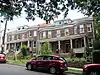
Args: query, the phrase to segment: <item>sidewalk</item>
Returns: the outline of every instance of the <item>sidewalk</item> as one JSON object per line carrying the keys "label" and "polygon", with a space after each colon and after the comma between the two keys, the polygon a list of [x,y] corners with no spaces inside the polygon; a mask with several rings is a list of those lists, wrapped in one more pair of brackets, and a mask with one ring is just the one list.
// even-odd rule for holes
{"label": "sidewalk", "polygon": [[82,68],[78,68],[68,67],[68,71],[65,72],[68,73],[80,75],[82,74]]}
{"label": "sidewalk", "polygon": [[82,68],[78,68],[68,67],[68,69],[70,69],[82,71]]}

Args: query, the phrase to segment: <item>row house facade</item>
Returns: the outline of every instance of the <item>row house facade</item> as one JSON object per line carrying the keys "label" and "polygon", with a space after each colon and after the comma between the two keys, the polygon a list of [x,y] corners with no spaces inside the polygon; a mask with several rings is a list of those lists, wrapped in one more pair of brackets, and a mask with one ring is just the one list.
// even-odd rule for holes
{"label": "row house facade", "polygon": [[57,48],[58,49],[60,54],[64,54],[68,53],[72,51],[77,55],[75,56],[82,56],[85,51],[85,49],[87,45],[91,48],[92,48],[93,34],[93,21],[92,17],[87,17],[78,19],[75,20],[67,19],[55,21],[51,24],[47,25],[42,25],[44,26],[39,25],[31,27],[30,27],[27,29],[22,30],[18,30],[11,32],[10,31],[7,35],[7,49],[9,50],[13,49],[12,50],[17,47],[21,47],[22,44],[26,44],[29,48],[29,49],[35,53],[37,53],[40,49],[40,48],[43,43],[48,41],[49,42],[51,47],[53,51],[53,53],[56,53]]}

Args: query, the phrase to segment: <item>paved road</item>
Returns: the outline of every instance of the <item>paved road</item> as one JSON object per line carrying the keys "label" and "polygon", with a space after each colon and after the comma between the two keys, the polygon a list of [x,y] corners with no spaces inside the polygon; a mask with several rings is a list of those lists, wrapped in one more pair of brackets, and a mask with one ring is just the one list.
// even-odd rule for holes
{"label": "paved road", "polygon": [[[41,72],[31,71],[26,70],[25,67],[18,66],[5,64],[0,64],[0,75],[53,75],[51,74]],[[65,74],[68,75],[75,75],[73,74]]]}

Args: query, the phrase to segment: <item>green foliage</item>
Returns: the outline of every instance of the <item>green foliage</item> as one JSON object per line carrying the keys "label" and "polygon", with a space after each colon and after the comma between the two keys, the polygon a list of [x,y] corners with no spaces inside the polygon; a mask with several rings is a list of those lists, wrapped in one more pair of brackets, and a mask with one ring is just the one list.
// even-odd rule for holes
{"label": "green foliage", "polygon": [[100,50],[100,40],[95,40],[94,43],[94,50]]}
{"label": "green foliage", "polygon": [[21,50],[21,52],[23,56],[24,57],[28,55],[27,51],[28,53],[27,48],[27,46],[26,45],[22,45]]}
{"label": "green foliage", "polygon": [[82,62],[86,62],[86,59],[84,58],[79,58],[75,57],[77,58],[65,58],[67,62],[71,63]]}
{"label": "green foliage", "polygon": [[[61,14],[61,12],[64,12],[64,19],[67,16],[69,9],[74,10],[74,9],[78,9],[79,11],[83,12],[83,14],[87,15],[91,15],[94,11],[94,15],[98,15],[100,14],[99,12],[100,6],[99,8],[100,1],[98,0],[49,0],[51,1],[45,0],[3,0],[5,1],[1,1],[0,5],[1,7],[0,6],[1,11],[0,9],[1,16],[9,16],[10,18],[10,20],[12,20],[14,16],[20,16],[21,14],[22,9],[24,8],[24,12],[25,11],[27,15],[26,19],[28,20],[32,19],[30,20],[34,20],[35,18],[35,16],[37,16],[45,20],[47,23],[51,21],[51,19],[52,21],[54,17],[59,17],[57,16]],[[31,2],[28,2],[29,1]]]}
{"label": "green foliage", "polygon": [[72,59],[70,58],[66,58],[64,59],[68,62],[72,62]]}
{"label": "green foliage", "polygon": [[41,47],[40,54],[43,55],[48,55],[52,54],[52,49],[51,51],[50,43],[49,42],[45,42]]}

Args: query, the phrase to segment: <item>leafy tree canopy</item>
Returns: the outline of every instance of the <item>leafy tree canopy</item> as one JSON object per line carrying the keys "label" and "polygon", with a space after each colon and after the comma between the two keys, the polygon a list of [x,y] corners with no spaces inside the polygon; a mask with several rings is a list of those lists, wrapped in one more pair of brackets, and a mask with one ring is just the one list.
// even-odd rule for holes
{"label": "leafy tree canopy", "polygon": [[29,19],[33,20],[35,19],[34,16],[37,16],[43,19],[47,22],[53,19],[53,17],[55,17],[56,15],[56,17],[62,13],[60,12],[64,12],[64,17],[66,17],[68,13],[70,7],[72,10],[77,9],[86,15],[90,15],[94,13],[95,15],[99,15],[100,11],[99,12],[100,8],[100,0],[0,0],[0,10],[1,16],[9,16],[9,19],[12,20],[13,18],[13,16],[20,16],[21,14],[22,9],[25,8],[25,13],[26,11],[27,15],[26,19],[31,20]]}

